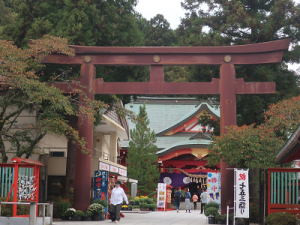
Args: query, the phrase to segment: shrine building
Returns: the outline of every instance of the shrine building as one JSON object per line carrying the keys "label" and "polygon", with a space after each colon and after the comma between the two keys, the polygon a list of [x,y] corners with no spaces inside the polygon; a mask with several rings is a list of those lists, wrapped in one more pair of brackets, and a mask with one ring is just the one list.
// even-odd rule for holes
{"label": "shrine building", "polygon": [[[219,170],[219,166],[208,168],[206,159],[208,154],[208,146],[212,141],[211,137],[214,127],[204,127],[197,122],[200,115],[206,113],[218,120],[220,119],[220,110],[214,106],[210,101],[200,101],[194,98],[156,97],[138,97],[137,99],[125,105],[125,108],[132,111],[138,115],[139,109],[145,103],[146,109],[150,122],[149,126],[151,131],[153,130],[156,134],[157,140],[156,144],[158,149],[157,153],[160,173],[160,182],[165,183],[173,187],[190,188],[191,193],[195,192],[199,193],[201,188],[206,187],[207,172],[215,172]],[[129,141],[120,141],[121,148],[120,155],[123,165],[127,166],[126,158],[129,145]],[[135,128],[135,124],[129,121],[129,129]]]}

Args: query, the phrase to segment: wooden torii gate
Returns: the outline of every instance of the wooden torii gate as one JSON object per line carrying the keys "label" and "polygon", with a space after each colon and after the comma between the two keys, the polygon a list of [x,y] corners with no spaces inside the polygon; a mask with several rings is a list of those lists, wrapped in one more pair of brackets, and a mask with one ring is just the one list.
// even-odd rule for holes
{"label": "wooden torii gate", "polygon": [[[212,94],[220,94],[221,122],[221,134],[226,133],[226,126],[236,125],[236,94],[270,94],[275,93],[275,82],[244,82],[243,78],[236,79],[235,69],[235,65],[246,65],[257,64],[280,63],[284,52],[288,49],[291,39],[284,39],[280,40],[263,43],[235,46],[201,47],[103,47],[69,46],[75,50],[75,57],[69,57],[65,55],[52,54],[43,59],[42,63],[53,64],[67,64],[72,65],[77,64],[81,64],[81,70],[80,81],[81,85],[88,86],[93,92],[86,90],[86,94],[90,99],[94,99],[94,94]],[[179,82],[169,83],[164,83],[164,66],[200,66],[203,65],[220,65],[220,79],[214,79],[210,82],[195,82],[183,83]],[[74,207],[77,209],[86,210],[90,201],[90,184],[92,159],[91,155],[81,153],[81,149],[77,148],[76,152],[75,169],[74,194]],[[96,65],[107,66],[151,66],[150,77],[150,82],[104,82],[102,78],[95,80]],[[221,162],[221,209],[222,213],[226,213],[226,205],[233,205],[233,171],[225,169],[229,167],[226,162]],[[86,121],[79,115],[78,127],[79,135],[85,138],[88,143],[86,147],[92,151],[93,147],[93,124],[92,120]],[[71,84],[61,83],[54,83],[56,87],[60,88],[62,92],[68,93],[77,88]]]}

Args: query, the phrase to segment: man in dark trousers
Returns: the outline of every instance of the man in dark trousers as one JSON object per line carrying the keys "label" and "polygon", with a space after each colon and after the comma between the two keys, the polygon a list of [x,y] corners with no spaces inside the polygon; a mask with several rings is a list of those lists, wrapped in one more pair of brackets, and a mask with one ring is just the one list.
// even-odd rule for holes
{"label": "man in dark trousers", "polygon": [[201,210],[200,214],[202,214],[204,212],[204,208],[207,203],[208,198],[207,194],[207,190],[205,189],[204,188],[204,192],[202,192],[200,196],[201,200]]}

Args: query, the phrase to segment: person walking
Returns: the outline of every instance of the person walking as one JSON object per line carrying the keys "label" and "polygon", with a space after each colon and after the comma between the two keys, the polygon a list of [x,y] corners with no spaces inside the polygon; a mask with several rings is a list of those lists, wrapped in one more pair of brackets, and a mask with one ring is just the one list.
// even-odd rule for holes
{"label": "person walking", "polygon": [[188,209],[190,214],[191,206],[190,202],[191,196],[191,195],[188,188],[187,189],[187,190],[184,196],[185,200],[185,204],[186,214]]}
{"label": "person walking", "polygon": [[194,210],[198,209],[197,208],[197,205],[198,197],[196,193],[197,192],[195,192],[192,198],[194,206]]}
{"label": "person walking", "polygon": [[176,188],[176,190],[174,194],[174,201],[177,212],[177,213],[179,212],[180,204],[181,197],[182,193],[179,189],[180,188]]}
{"label": "person walking", "polygon": [[113,188],[111,196],[110,203],[113,207],[114,213],[115,213],[116,221],[113,222],[117,223],[120,222],[120,211],[123,203],[123,199],[125,200],[127,205],[129,204],[128,199],[122,187],[121,188],[121,183],[120,181],[116,181],[115,183],[115,187]]}
{"label": "person walking", "polygon": [[201,210],[200,214],[202,214],[204,212],[204,208],[207,203],[207,191],[205,188],[204,190],[201,194],[200,196],[201,200]]}

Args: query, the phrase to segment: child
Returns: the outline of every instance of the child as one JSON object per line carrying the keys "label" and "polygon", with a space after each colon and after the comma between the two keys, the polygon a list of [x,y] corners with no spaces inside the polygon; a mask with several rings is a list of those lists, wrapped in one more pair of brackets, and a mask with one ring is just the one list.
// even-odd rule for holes
{"label": "child", "polygon": [[197,205],[198,197],[196,193],[195,192],[192,198],[194,205],[194,210],[196,210],[197,209]]}

